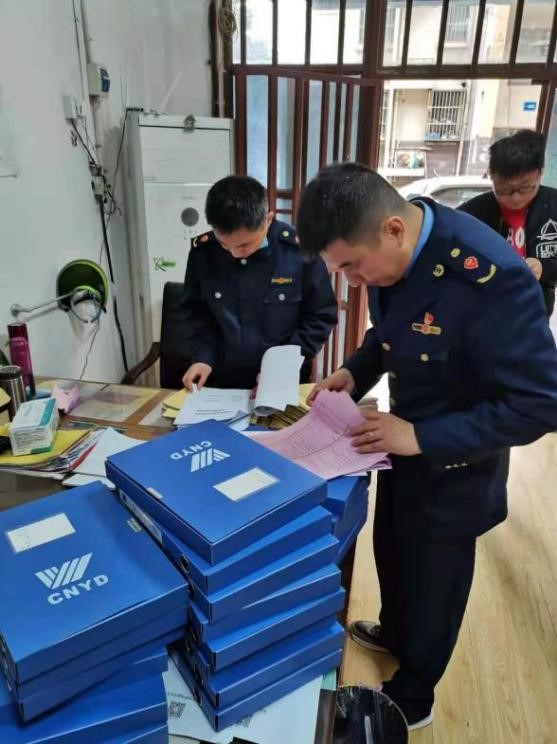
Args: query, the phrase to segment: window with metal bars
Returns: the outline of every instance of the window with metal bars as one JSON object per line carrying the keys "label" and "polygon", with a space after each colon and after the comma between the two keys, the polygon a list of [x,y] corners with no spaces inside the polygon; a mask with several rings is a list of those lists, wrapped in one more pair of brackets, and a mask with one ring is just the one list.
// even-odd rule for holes
{"label": "window with metal bars", "polygon": [[446,42],[467,42],[469,37],[471,17],[471,9],[469,5],[459,5],[452,2],[449,6],[447,21],[446,36]]}
{"label": "window with metal bars", "polygon": [[467,90],[430,90],[428,102],[428,119],[426,135],[427,140],[455,141],[461,138],[464,108]]}

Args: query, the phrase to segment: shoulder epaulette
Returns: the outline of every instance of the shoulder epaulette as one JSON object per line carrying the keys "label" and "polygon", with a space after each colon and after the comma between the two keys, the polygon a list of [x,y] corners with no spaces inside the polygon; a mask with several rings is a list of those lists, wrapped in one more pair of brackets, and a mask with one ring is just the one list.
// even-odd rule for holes
{"label": "shoulder epaulette", "polygon": [[194,247],[215,240],[213,232],[209,231],[193,238],[192,238],[191,242],[191,246]]}
{"label": "shoulder epaulette", "polygon": [[488,284],[496,275],[498,270],[498,266],[489,259],[477,252],[462,245],[454,245],[451,247],[447,245],[447,255],[445,261],[446,267],[468,279],[472,283],[480,285]]}

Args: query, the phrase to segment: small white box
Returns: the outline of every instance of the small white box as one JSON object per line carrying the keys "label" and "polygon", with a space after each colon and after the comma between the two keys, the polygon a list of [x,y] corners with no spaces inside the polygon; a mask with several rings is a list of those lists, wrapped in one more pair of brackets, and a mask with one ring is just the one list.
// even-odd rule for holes
{"label": "small white box", "polygon": [[9,434],[11,443],[13,455],[25,455],[36,454],[50,450],[58,427],[59,417],[55,399],[51,398],[23,403],[18,410],[10,426]]}

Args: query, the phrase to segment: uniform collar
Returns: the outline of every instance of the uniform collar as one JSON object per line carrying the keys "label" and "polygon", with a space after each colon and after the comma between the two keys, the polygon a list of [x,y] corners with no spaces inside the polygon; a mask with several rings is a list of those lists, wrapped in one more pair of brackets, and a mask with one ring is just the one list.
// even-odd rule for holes
{"label": "uniform collar", "polygon": [[430,236],[432,232],[434,224],[434,214],[432,208],[424,201],[415,199],[411,202],[420,207],[423,212],[423,220],[419,236],[409,265],[405,273],[404,278],[408,278],[415,264]]}

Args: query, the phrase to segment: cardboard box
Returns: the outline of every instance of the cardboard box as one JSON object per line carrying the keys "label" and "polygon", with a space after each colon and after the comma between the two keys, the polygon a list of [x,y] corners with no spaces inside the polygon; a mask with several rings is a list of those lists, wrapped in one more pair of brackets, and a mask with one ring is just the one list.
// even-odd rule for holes
{"label": "cardboard box", "polygon": [[9,434],[13,455],[26,455],[42,453],[50,450],[58,427],[59,419],[58,411],[55,400],[51,399],[34,400],[21,404],[9,428]]}

